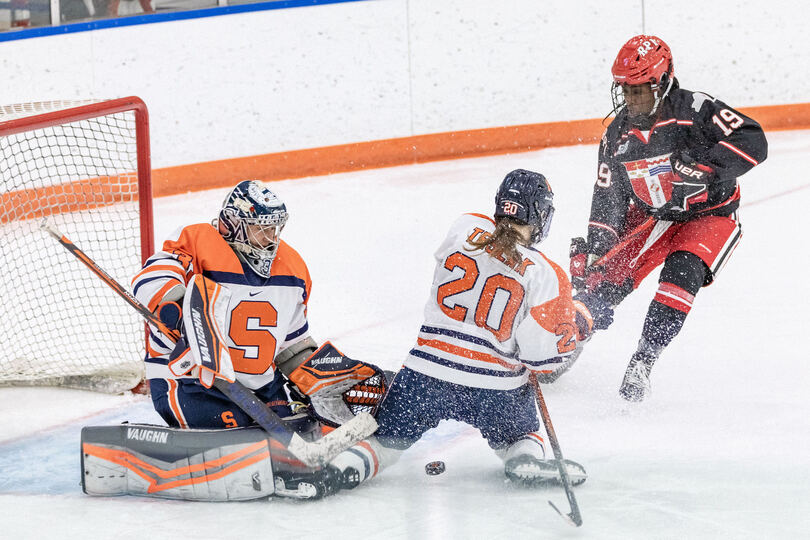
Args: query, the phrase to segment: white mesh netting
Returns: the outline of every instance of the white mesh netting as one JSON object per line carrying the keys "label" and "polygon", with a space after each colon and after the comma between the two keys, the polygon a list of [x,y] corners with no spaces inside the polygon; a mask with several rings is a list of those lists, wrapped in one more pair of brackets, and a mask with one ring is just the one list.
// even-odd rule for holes
{"label": "white mesh netting", "polygon": [[[0,239],[0,330],[0,385],[56,385],[111,392],[132,389],[143,377],[143,322],[134,310],[39,226],[47,219],[125,287],[141,265],[141,230],[138,201],[137,147],[134,112],[123,112],[11,135],[4,133],[0,123]],[[1,109],[0,122],[8,120],[5,113],[15,105]]]}

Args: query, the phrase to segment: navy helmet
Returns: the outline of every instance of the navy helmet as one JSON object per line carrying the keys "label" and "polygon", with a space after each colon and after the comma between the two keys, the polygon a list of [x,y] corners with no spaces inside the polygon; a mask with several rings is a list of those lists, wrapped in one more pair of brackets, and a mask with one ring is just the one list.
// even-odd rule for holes
{"label": "navy helmet", "polygon": [[531,243],[535,244],[540,242],[547,237],[554,212],[553,199],[553,193],[547,180],[542,174],[524,169],[516,169],[507,174],[497,191],[495,199],[496,204],[495,217],[508,217],[532,226]]}
{"label": "navy helmet", "polygon": [[275,257],[280,240],[280,233],[289,217],[285,204],[269,189],[259,181],[245,180],[236,185],[225,199],[217,221],[218,230],[225,240],[256,273],[264,277],[270,277],[270,268]]}

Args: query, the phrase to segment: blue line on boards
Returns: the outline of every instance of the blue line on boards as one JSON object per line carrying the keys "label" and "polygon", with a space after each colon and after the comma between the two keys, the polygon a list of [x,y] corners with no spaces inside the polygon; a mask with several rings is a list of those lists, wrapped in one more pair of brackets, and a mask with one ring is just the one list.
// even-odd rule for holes
{"label": "blue line on boards", "polygon": [[252,12],[331,4],[365,1],[370,0],[279,0],[201,9],[147,14],[98,20],[54,26],[45,26],[12,31],[0,32],[0,42],[71,33],[103,29],[191,19]]}

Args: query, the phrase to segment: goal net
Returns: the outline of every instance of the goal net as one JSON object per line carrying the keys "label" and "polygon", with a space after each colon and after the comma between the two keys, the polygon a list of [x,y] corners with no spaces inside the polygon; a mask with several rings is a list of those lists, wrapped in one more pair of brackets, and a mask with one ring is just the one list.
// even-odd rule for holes
{"label": "goal net", "polygon": [[40,227],[45,220],[63,233],[117,281],[128,287],[130,280],[153,250],[148,121],[146,107],[140,99],[132,97],[100,102],[46,102],[0,107],[0,238],[0,385],[38,385],[63,386],[115,393],[134,388],[143,378],[143,352],[144,324],[136,312]]}

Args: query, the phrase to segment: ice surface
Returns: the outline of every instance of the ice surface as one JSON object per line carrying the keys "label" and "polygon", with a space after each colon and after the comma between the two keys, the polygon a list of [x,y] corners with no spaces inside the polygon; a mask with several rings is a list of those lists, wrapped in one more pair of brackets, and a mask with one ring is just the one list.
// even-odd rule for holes
{"label": "ice surface", "polygon": [[[576,492],[585,523],[580,530],[569,527],[545,502],[551,498],[561,509],[568,509],[562,489],[520,490],[504,482],[501,464],[475,429],[446,421],[406,453],[400,462],[360,488],[320,502],[266,501],[232,504],[183,503],[132,497],[94,499],[80,493],[78,435],[82,425],[105,425],[123,420],[159,422],[146,397],[109,396],[57,389],[0,389],[0,535],[4,538],[352,538],[467,538],[764,539],[810,538],[810,371],[804,337],[810,289],[806,275],[810,264],[806,235],[810,194],[806,164],[810,149],[810,132],[772,133],[770,159],[742,178],[744,239],[716,283],[698,294],[687,324],[652,372],[653,395],[645,403],[631,406],[619,400],[617,389],[656,285],[652,277],[618,309],[614,327],[594,337],[573,370],[544,392],[564,454],[586,465],[591,478]],[[564,263],[570,237],[584,233],[596,160],[595,146],[580,146],[501,156],[457,160],[273,183],[292,213],[283,237],[306,258],[314,283],[309,312],[311,330],[318,341],[330,339],[349,355],[396,369],[416,336],[432,272],[432,252],[454,218],[464,211],[490,212],[495,188],[505,173],[519,167],[541,170],[553,183],[557,213],[544,252]],[[159,242],[177,226],[214,217],[225,189],[155,200],[156,236]],[[441,458],[448,470],[440,476],[426,476],[423,464]]]}

